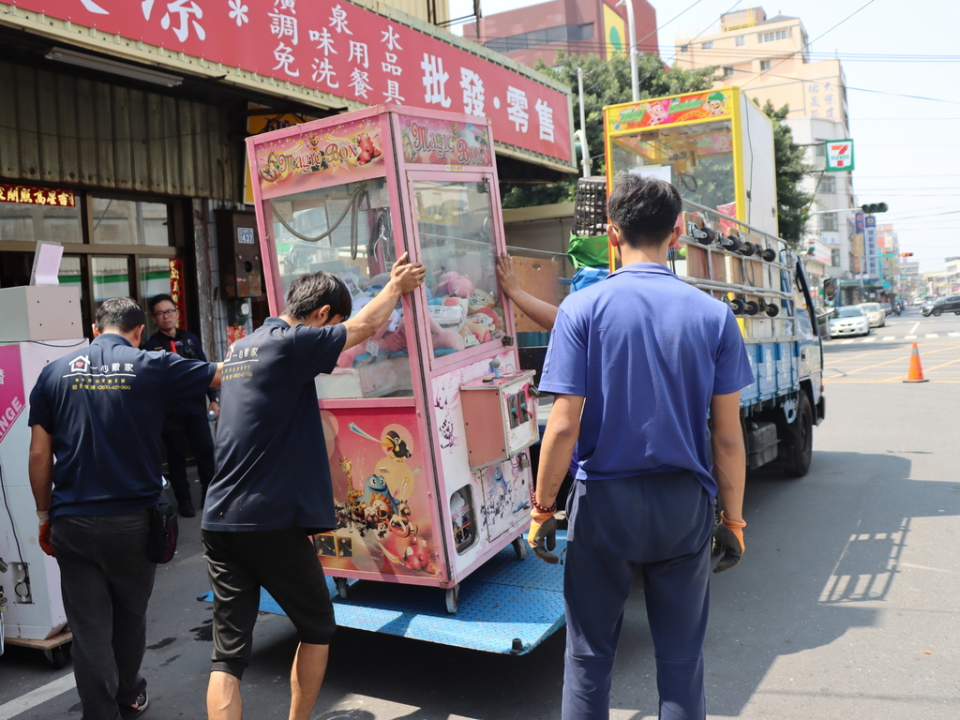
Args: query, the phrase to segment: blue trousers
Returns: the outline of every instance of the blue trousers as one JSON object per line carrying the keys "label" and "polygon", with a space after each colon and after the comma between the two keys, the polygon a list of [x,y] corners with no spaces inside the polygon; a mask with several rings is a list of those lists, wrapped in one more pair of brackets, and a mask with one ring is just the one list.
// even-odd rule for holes
{"label": "blue trousers", "polygon": [[714,515],[709,496],[692,474],[682,472],[654,474],[616,480],[575,481],[568,504],[570,512],[564,583],[567,629],[562,710],[562,720],[608,720],[613,667],[620,638],[625,607],[636,570],[640,572],[643,582],[647,614],[655,650],[660,720],[705,720],[703,646],[708,616],[710,552]]}

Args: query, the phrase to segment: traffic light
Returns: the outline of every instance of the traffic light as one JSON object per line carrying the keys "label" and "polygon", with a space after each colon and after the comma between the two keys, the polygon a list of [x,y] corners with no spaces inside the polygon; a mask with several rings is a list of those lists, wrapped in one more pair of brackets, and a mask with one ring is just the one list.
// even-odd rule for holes
{"label": "traffic light", "polygon": [[865,204],[861,206],[861,210],[866,214],[871,214],[884,213],[888,211],[888,207],[886,203],[880,202],[882,203]]}
{"label": "traffic light", "polygon": [[900,253],[899,257],[912,257],[913,255],[913,253]]}

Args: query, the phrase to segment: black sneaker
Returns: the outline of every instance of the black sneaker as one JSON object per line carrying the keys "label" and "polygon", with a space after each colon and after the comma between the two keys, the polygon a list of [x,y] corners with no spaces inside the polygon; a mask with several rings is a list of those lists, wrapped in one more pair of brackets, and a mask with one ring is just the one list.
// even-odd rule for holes
{"label": "black sneaker", "polygon": [[180,503],[178,506],[179,515],[185,518],[192,518],[196,516],[196,511],[192,504],[193,503]]}
{"label": "black sneaker", "polygon": [[147,709],[149,702],[146,692],[140,693],[133,704],[128,706],[120,705],[119,709],[122,720],[129,720],[138,717]]}

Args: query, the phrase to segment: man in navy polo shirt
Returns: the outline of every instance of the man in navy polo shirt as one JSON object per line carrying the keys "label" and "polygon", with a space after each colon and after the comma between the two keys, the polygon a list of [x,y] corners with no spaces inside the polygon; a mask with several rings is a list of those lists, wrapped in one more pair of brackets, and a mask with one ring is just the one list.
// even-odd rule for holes
{"label": "man in navy polo shirt", "polygon": [[390,279],[381,292],[348,321],[352,308],[351,293],[337,276],[322,271],[295,279],[288,292],[285,309],[278,318],[269,318],[253,334],[232,344],[224,363],[221,418],[216,440],[217,471],[209,488],[203,512],[202,537],[214,599],[214,647],[207,702],[209,720],[240,720],[242,706],[240,682],[251,653],[253,629],[258,615],[261,587],[269,592],[296,627],[300,642],[292,668],[290,720],[308,720],[323,681],[335,619],[327,587],[310,535],[336,527],[331,479],[314,379],[319,374],[332,372],[341,352],[369,339],[387,320],[402,296],[424,282],[424,266],[408,263],[406,253],[393,266]]}
{"label": "man in navy polo shirt", "polygon": [[145,317],[142,308],[130,298],[113,298],[98,308],[93,343],[45,366],[31,394],[29,421],[31,428],[29,476],[41,525],[41,546],[58,561],[64,606],[73,637],[73,666],[85,720],[112,720],[136,717],[147,708],[146,680],[138,674],[145,649],[145,615],[157,567],[147,556],[150,509],[162,502],[160,434],[165,412],[176,403],[199,394],[220,381],[219,365],[188,360],[173,354],[139,351]]}
{"label": "man in navy polo shirt", "polygon": [[[544,434],[529,542],[540,557],[552,563],[559,559],[549,551],[557,493],[576,442],[580,464],[568,502],[569,528],[564,580],[567,625],[562,720],[607,720],[614,659],[635,569],[642,575],[649,623],[655,646],[661,720],[702,720],[705,716],[702,648],[707,619],[711,536],[724,551],[716,570],[731,568],[742,554],[742,502],[745,468],[739,401],[740,390],[754,381],[737,321],[727,306],[676,277],[666,266],[668,248],[678,241],[681,199],[675,188],[665,181],[629,175],[619,177],[608,201],[611,242],[623,268],[596,284],[569,296],[560,307],[547,354],[540,388],[557,396]],[[713,501],[719,490],[724,511],[714,533]],[[708,454],[708,410],[712,421],[713,469]]]}
{"label": "man in navy polo shirt", "polygon": [[[169,479],[177,500],[179,514],[184,517],[195,517],[196,513],[193,503],[186,468],[187,452],[186,443],[188,439],[195,457],[201,488],[201,505],[214,472],[214,450],[207,405],[202,393],[173,407],[165,418],[161,437],[166,448]],[[147,306],[159,330],[145,342],[144,350],[162,350],[205,362],[207,359],[197,336],[178,327],[179,319],[179,310],[169,294],[161,294],[151,298]],[[219,416],[219,391],[215,388],[208,388],[206,392],[210,411]]]}

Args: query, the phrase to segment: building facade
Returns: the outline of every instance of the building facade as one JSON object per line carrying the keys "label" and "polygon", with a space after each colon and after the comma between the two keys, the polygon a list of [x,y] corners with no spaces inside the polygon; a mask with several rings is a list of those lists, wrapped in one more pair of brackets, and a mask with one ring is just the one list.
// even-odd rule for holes
{"label": "building facade", "polygon": [[[593,54],[606,60],[617,54],[629,53],[627,14],[623,6],[617,6],[616,0],[551,0],[547,2],[483,17],[480,21],[463,25],[464,38],[473,39],[491,50],[502,53],[522,64],[533,67],[540,58],[548,65],[553,65],[558,49],[577,54]],[[656,10],[645,0],[633,0],[638,50],[642,53],[658,53]]]}
{"label": "building facade", "polygon": [[805,162],[815,169],[800,186],[815,197],[804,239],[805,243],[818,242],[830,248],[830,256],[824,277],[852,280],[860,270],[855,235],[854,215],[857,202],[850,172],[825,172],[825,142],[850,138],[845,79],[840,61],[835,59],[811,62],[808,36],[800,18],[779,15],[769,18],[761,7],[723,14],[720,20],[720,32],[695,36],[678,36],[676,42],[676,65],[687,70],[718,65],[720,76],[713,86],[739,86],[743,92],[763,105],[769,100],[775,108],[789,107],[786,121],[797,144],[806,147]]}
{"label": "building facade", "polygon": [[[228,267],[238,241],[231,229],[245,216],[255,228],[245,193],[247,180],[244,140],[250,134],[385,102],[412,107],[440,108],[492,118],[498,167],[503,180],[557,179],[574,172],[569,90],[515,62],[456,37],[424,18],[446,18],[446,4],[411,4],[423,17],[408,15],[372,0],[363,5],[328,1],[246,0],[242,3],[136,3],[125,0],[20,0],[0,3],[0,287],[28,284],[37,241],[56,241],[65,247],[59,280],[80,288],[84,326],[88,329],[102,300],[124,294],[142,302],[159,293],[171,293],[181,307],[181,325],[200,336],[210,357],[222,358],[231,333],[252,329],[268,313],[262,281],[241,283]],[[252,320],[239,311],[241,298],[252,307]]]}

